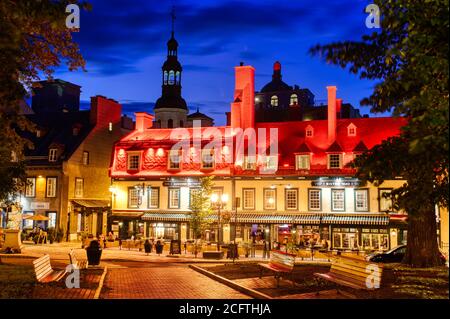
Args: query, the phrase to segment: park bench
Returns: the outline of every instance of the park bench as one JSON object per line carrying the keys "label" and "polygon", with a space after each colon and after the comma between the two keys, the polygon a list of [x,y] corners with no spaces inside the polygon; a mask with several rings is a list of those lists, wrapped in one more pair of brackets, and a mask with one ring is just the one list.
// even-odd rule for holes
{"label": "park bench", "polygon": [[373,290],[380,288],[383,266],[372,262],[368,262],[362,259],[358,258],[343,256],[336,256],[332,261],[330,271],[327,273],[314,273],[315,276],[328,281],[333,282],[338,285],[346,286],[355,289]]}
{"label": "park bench", "polygon": [[73,249],[71,249],[69,253],[69,255],[70,263],[79,269],[84,269],[88,268],[88,261],[86,260],[78,260]]}
{"label": "park bench", "polygon": [[58,281],[63,278],[65,274],[65,270],[53,270],[50,263],[50,258],[48,254],[47,254],[33,261],[33,264],[36,278],[38,282],[46,283],[54,281]]}
{"label": "park bench", "polygon": [[286,275],[291,275],[291,280],[294,287],[295,285],[292,275],[294,267],[295,255],[280,251],[272,251],[270,259],[268,264],[264,263],[258,263],[260,270],[260,274],[259,278],[262,278],[263,270],[268,270],[274,273],[274,276],[277,282],[277,287],[279,287],[279,282],[280,278]]}

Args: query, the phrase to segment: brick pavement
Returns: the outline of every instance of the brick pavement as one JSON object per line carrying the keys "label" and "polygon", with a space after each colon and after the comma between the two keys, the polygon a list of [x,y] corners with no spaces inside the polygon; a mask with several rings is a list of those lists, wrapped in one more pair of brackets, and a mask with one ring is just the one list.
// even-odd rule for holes
{"label": "brick pavement", "polygon": [[117,268],[109,269],[104,284],[100,299],[202,299],[249,299],[250,297],[211,279],[191,269],[186,265],[163,263],[144,268]]}

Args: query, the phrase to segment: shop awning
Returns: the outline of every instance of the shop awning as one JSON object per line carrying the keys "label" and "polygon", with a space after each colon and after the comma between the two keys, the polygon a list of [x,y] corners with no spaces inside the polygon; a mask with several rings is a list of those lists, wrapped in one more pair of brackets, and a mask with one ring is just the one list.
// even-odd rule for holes
{"label": "shop awning", "polygon": [[157,212],[159,213],[147,213],[143,214],[142,219],[142,220],[149,221],[168,221],[181,222],[185,222],[189,220],[189,215],[185,213],[163,213]]}
{"label": "shop awning", "polygon": [[389,216],[385,215],[359,215],[348,214],[344,215],[327,215],[322,217],[322,223],[331,224],[344,224],[365,225],[388,225],[389,221]]}
{"label": "shop awning", "polygon": [[75,199],[77,200],[72,200],[73,203],[79,206],[82,206],[88,208],[98,208],[109,207],[110,203],[110,201],[108,200],[93,200]]}
{"label": "shop awning", "polygon": [[143,212],[139,212],[121,211],[113,211],[112,214],[113,217],[122,217],[135,218],[139,218],[144,214]]}

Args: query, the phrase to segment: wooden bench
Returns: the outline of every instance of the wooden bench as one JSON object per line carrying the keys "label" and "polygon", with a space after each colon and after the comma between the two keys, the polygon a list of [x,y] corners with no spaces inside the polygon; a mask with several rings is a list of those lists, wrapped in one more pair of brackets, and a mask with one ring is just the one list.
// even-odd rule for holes
{"label": "wooden bench", "polygon": [[36,278],[38,282],[46,283],[54,281],[58,281],[63,278],[65,274],[65,270],[53,270],[50,263],[50,258],[48,254],[45,255],[33,261],[34,270],[35,272]]}
{"label": "wooden bench", "polygon": [[352,257],[342,256],[337,256],[333,258],[330,270],[328,273],[314,273],[314,276],[336,283],[337,285],[341,285],[356,289],[372,290],[377,289],[381,286],[381,281],[383,266],[379,264]]}
{"label": "wooden bench", "polygon": [[78,260],[76,257],[75,253],[73,249],[71,249],[69,253],[69,255],[70,263],[79,269],[84,269],[88,268],[88,261],[86,260]]}
{"label": "wooden bench", "polygon": [[272,251],[270,259],[268,264],[264,263],[258,263],[260,270],[260,274],[259,278],[262,278],[263,270],[268,270],[274,273],[275,278],[277,282],[277,287],[279,287],[279,282],[280,278],[286,275],[291,275],[291,280],[294,287],[295,283],[292,276],[294,267],[295,255],[280,251]]}

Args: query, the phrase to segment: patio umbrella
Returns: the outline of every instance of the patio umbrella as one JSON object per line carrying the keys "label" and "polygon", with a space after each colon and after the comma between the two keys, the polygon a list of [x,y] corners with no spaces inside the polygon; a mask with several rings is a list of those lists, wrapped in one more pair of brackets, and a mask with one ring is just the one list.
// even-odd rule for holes
{"label": "patio umbrella", "polygon": [[31,220],[36,221],[46,221],[50,220],[50,218],[46,216],[42,215],[27,215],[29,216],[24,216],[23,219]]}

